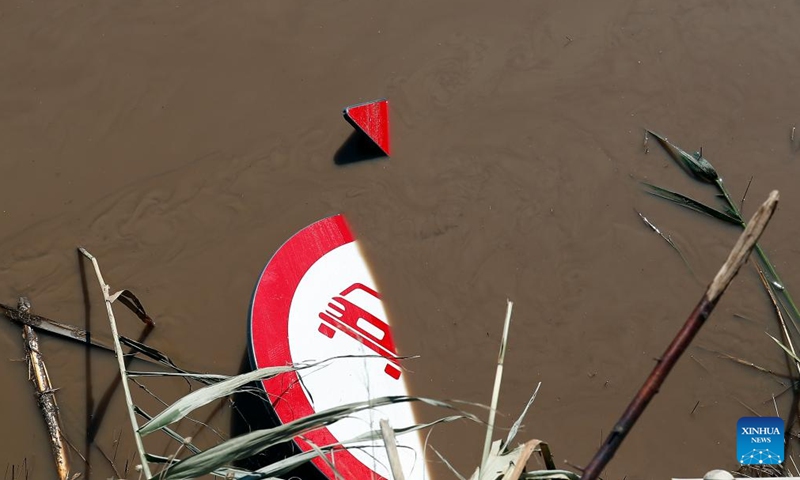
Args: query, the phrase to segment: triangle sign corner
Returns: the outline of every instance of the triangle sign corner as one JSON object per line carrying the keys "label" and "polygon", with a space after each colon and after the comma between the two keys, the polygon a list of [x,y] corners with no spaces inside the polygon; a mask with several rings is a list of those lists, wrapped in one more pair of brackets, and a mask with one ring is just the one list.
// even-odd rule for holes
{"label": "triangle sign corner", "polygon": [[388,156],[390,154],[389,115],[388,113],[389,103],[387,99],[381,99],[373,101],[349,106],[344,109],[344,118],[357,129],[363,133],[383,151]]}

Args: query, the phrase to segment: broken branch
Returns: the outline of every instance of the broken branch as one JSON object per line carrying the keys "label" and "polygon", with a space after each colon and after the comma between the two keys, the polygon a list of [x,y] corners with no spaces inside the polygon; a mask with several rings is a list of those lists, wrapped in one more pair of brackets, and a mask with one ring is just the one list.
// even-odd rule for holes
{"label": "broken branch", "polygon": [[[59,412],[51,382],[42,356],[39,350],[38,336],[30,325],[23,325],[23,336],[29,370],[29,378],[33,384],[36,391],[37,402],[42,414],[48,430],[51,448],[59,480],[69,480],[69,462],[63,436],[61,432]],[[30,305],[24,297],[19,300],[18,310],[25,312],[29,311]]]}

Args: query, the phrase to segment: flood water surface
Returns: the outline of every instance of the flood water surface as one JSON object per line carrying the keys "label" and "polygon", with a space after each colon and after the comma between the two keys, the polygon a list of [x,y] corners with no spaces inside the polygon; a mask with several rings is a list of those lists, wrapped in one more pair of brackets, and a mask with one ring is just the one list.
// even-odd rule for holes
{"label": "flood water surface", "polygon": [[[254,286],[267,260],[293,233],[325,216],[343,212],[362,243],[392,322],[399,354],[419,356],[405,364],[413,394],[489,404],[507,298],[515,302],[498,419],[502,429],[511,425],[540,381],[543,385],[518,438],[547,440],[561,469],[585,466],[690,311],[737,238],[738,230],[644,194],[641,179],[714,203],[713,188],[701,186],[678,169],[651,139],[645,154],[643,128],[659,131],[689,151],[701,148],[738,199],[753,178],[743,208],[748,218],[771,189],[781,190],[781,205],[762,242],[790,290],[800,290],[799,223],[800,136],[789,138],[799,119],[800,5],[782,1],[523,1],[353,1],[36,2],[1,0],[0,22],[0,302],[11,304],[26,294],[35,312],[110,338],[99,288],[88,264],[84,285],[75,248],[83,245],[97,257],[112,290],[130,288],[158,324],[146,341],[189,370],[229,374],[240,372],[246,350],[248,310]],[[723,352],[785,374],[789,371],[781,352],[765,333],[781,334],[753,267],[743,270],[603,476],[607,479],[697,477],[714,468],[736,469],[735,422],[744,415],[790,415],[786,382],[719,357]],[[121,389],[112,389],[116,368],[113,356],[46,336],[41,345],[55,387],[67,436],[92,464],[91,478],[107,478],[135,461]],[[0,469],[26,461],[33,478],[49,478],[53,472],[46,434],[27,375],[19,326],[1,324]],[[353,129],[340,117],[344,106],[383,97],[391,102],[392,157],[347,163],[345,144]],[[465,476],[479,464],[485,427],[465,422],[436,427],[429,442]],[[201,412],[225,437],[232,433],[228,406]],[[691,267],[641,221],[638,210],[671,236]],[[205,447],[219,438],[185,421],[178,426]],[[143,324],[120,309],[121,333],[137,338]],[[186,392],[185,386],[150,381],[166,402]],[[156,438],[152,452],[170,456],[178,446]],[[454,477],[428,453],[437,480]],[[134,394],[153,412],[160,406],[134,385]],[[87,425],[97,424],[93,443],[85,440]],[[74,471],[86,469],[73,453]],[[422,420],[442,413],[420,411]]]}

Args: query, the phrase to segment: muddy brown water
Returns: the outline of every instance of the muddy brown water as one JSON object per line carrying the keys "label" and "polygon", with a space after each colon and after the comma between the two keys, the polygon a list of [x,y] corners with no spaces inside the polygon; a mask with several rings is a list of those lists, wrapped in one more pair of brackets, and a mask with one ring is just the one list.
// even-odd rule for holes
{"label": "muddy brown water", "polygon": [[[0,12],[0,301],[10,303],[27,294],[35,312],[108,335],[98,287],[89,271],[90,312],[86,314],[75,247],[82,244],[98,257],[111,287],[136,291],[159,325],[148,341],[191,370],[237,373],[245,350],[247,310],[253,287],[264,264],[285,239],[304,226],[327,215],[344,212],[359,235],[386,300],[401,353],[420,357],[408,364],[414,394],[488,403],[506,298],[516,301],[500,407],[502,426],[509,427],[539,381],[543,387],[519,438],[548,440],[560,467],[586,464],[735,242],[737,231],[643,194],[636,179],[644,179],[713,201],[710,191],[685,177],[654,144],[643,153],[642,127],[655,128],[689,150],[702,146],[737,197],[752,177],[745,214],[772,189],[780,189],[783,203],[762,242],[790,289],[799,292],[800,134],[790,145],[790,131],[800,120],[799,84],[800,4],[782,1],[471,1],[408,1],[72,2],[2,0]],[[779,332],[752,268],[742,273],[605,473],[608,480],[698,476],[713,468],[735,468],[735,422],[751,408],[763,416],[775,413],[771,396],[784,390],[776,380],[719,358],[712,351],[722,351],[785,372],[785,360],[764,332]],[[1,324],[0,468],[26,461],[33,478],[50,478],[52,469],[45,432],[27,382],[19,327]],[[42,344],[70,440],[83,452],[88,410],[94,412],[115,376],[113,357],[45,337]],[[343,106],[380,97],[391,99],[393,158],[338,165],[333,158],[352,131],[339,115]],[[477,466],[484,429],[467,423],[437,427],[430,442],[465,475]],[[122,470],[134,453],[120,391],[115,392],[97,433],[95,442]],[[636,216],[635,207],[661,227],[683,250],[696,275]],[[97,447],[89,449],[93,479],[114,474]],[[134,316],[121,314],[122,332],[135,337],[141,328]],[[230,413],[225,409],[211,419],[226,435],[230,433]],[[155,384],[167,401],[184,392],[184,388]],[[176,446],[154,441],[153,451],[168,455]],[[431,457],[438,480],[453,477]],[[783,394],[776,405],[785,417],[791,400]],[[200,434],[197,442],[211,444],[214,435]],[[73,454],[75,470],[85,469]]]}

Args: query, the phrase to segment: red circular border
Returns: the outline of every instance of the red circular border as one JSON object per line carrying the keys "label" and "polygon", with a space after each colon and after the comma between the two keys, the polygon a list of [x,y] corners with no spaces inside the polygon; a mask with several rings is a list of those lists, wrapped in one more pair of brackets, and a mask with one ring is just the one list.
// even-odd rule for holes
{"label": "red circular border", "polygon": [[[292,364],[288,335],[288,320],[292,299],[301,280],[313,264],[329,252],[341,246],[356,241],[343,215],[336,215],[319,221],[303,229],[290,238],[275,254],[264,269],[255,291],[251,308],[251,348],[256,367],[260,368]],[[301,386],[296,372],[290,372],[262,381],[263,386],[275,412],[283,424],[315,413]],[[337,471],[347,479],[368,479],[386,480],[363,464],[344,448],[335,452],[335,463]],[[333,444],[346,439],[336,439],[327,428],[321,428],[303,435],[314,444],[320,447]],[[317,457],[312,461],[319,470],[329,478],[334,478],[334,472],[323,458]],[[296,437],[295,442],[303,452],[313,450],[308,442]]]}

